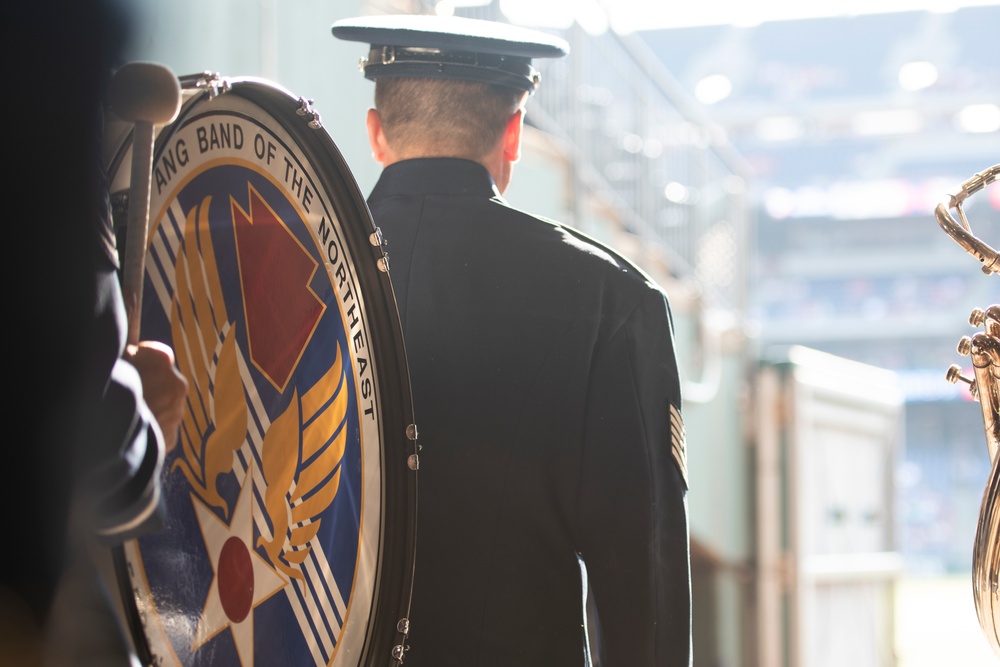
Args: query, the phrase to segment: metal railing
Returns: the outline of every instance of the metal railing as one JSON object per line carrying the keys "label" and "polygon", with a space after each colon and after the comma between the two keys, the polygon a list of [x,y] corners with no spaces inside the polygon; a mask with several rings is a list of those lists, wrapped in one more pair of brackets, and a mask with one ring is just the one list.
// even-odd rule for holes
{"label": "metal railing", "polygon": [[571,58],[539,62],[546,90],[532,104],[540,128],[565,140],[572,148],[577,200],[597,199],[612,210],[625,230],[660,246],[675,277],[695,283],[710,303],[745,313],[752,219],[748,202],[748,169],[728,142],[722,129],[713,124],[653,57],[638,37],[619,35],[611,31],[592,36],[575,24],[565,35],[571,46]]}

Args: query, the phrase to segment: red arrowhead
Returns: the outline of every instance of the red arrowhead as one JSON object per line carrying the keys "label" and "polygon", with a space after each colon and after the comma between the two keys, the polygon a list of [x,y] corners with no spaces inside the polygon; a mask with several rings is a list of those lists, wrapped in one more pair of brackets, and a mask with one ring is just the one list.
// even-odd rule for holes
{"label": "red arrowhead", "polygon": [[232,197],[231,205],[251,360],[279,391],[283,391],[325,308],[324,304],[309,287],[318,265],[253,187],[249,186],[249,216]]}

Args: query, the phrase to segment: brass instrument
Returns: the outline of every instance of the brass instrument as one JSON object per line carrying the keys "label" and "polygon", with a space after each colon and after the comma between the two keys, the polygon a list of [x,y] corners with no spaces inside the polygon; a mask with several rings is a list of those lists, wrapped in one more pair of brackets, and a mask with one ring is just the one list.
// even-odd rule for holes
{"label": "brass instrument", "polygon": [[[962,207],[965,200],[1000,178],[1000,163],[977,174],[961,185],[959,194],[950,195],[947,206],[943,203],[938,204],[935,210],[935,217],[946,233],[970,254],[983,263],[982,269],[985,274],[1000,273],[1000,254],[973,234]],[[959,215],[960,222],[955,220],[948,211],[953,207]]]}
{"label": "brass instrument", "polygon": [[[963,377],[960,366],[952,365],[945,376],[952,383],[960,381],[967,383],[973,397],[980,403],[988,449],[992,467],[982,500],[974,545],[972,566],[974,599],[980,626],[996,655],[1000,658],[1000,457],[997,452],[1000,447],[1000,305],[992,305],[984,310],[975,309],[970,316],[970,325],[983,328],[971,336],[963,336],[958,345],[958,352],[972,361],[974,378]],[[942,203],[936,207],[935,216],[943,229],[963,248],[982,263],[982,271],[987,274],[1000,274],[1000,254],[973,234],[962,209],[962,202],[996,180],[1000,174],[1000,165],[995,165],[962,184],[960,193],[951,196],[947,207]],[[961,220],[961,225],[949,214],[948,208],[955,208]]]}

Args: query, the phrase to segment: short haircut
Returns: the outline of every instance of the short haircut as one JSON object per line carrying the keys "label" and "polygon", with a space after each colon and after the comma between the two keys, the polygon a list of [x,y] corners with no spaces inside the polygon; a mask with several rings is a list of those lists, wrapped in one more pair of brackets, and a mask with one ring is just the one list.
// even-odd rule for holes
{"label": "short haircut", "polygon": [[406,156],[457,157],[479,161],[495,148],[503,135],[508,120],[523,103],[527,96],[523,91],[486,83],[460,80],[399,77],[387,77],[376,80],[375,101],[387,142],[396,151]]}

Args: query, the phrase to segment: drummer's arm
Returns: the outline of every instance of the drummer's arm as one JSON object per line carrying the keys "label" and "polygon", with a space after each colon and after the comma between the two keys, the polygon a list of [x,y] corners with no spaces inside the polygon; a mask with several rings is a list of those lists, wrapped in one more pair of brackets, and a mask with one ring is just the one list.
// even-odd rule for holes
{"label": "drummer's arm", "polygon": [[633,311],[628,321],[606,342],[595,361],[588,407],[587,437],[582,468],[580,513],[581,555],[586,565],[590,589],[596,603],[605,667],[687,667],[691,662],[690,579],[685,481],[671,452],[671,412],[679,416],[679,385],[665,300],[661,293],[653,289]]}

